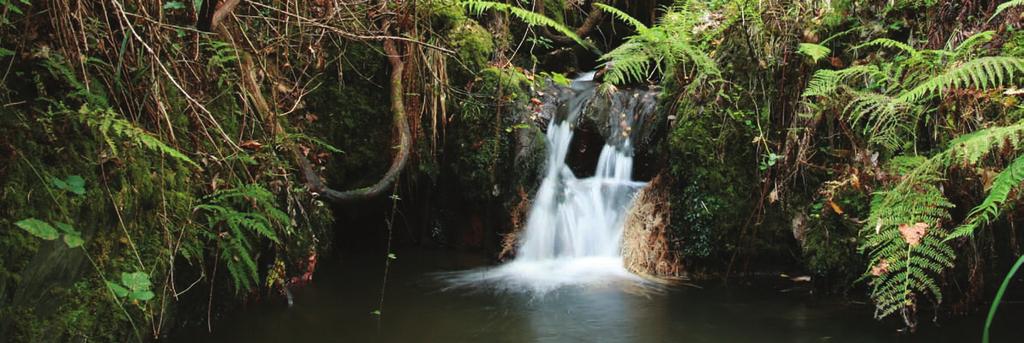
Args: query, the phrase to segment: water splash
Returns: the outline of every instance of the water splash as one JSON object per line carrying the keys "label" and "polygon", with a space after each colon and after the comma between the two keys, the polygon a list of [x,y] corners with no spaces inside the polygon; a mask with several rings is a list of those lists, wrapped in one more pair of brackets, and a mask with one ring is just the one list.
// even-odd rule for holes
{"label": "water splash", "polygon": [[[582,75],[567,90],[571,95],[545,111],[552,111],[546,137],[548,147],[546,165],[547,170],[535,197],[517,256],[513,261],[501,266],[454,273],[444,276],[452,287],[481,286],[492,287],[502,291],[544,293],[567,285],[591,285],[627,282],[634,285],[642,279],[624,269],[621,253],[621,244],[624,218],[635,193],[646,184],[632,180],[633,150],[629,137],[631,122],[636,117],[632,111],[654,109],[642,101],[636,101],[639,93],[621,94],[621,99],[605,98],[615,105],[591,106],[597,97],[591,75]],[[584,111],[616,111],[599,117],[609,120],[609,138],[603,147],[593,177],[578,179],[565,162],[573,136],[572,123],[577,122]]]}

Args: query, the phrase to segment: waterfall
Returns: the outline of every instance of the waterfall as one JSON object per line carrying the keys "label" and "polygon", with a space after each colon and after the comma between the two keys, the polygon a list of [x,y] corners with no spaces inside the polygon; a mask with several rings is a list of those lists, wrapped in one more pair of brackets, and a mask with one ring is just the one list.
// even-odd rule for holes
{"label": "waterfall", "polygon": [[623,220],[633,195],[644,183],[631,181],[632,167],[631,149],[628,138],[620,148],[606,143],[602,149],[594,176],[578,180],[564,161],[572,138],[572,132],[568,123],[551,120],[547,135],[548,147],[547,171],[535,198],[525,229],[525,236],[516,261],[540,261],[559,258],[620,257],[620,246]]}
{"label": "waterfall", "polygon": [[[515,259],[502,266],[459,273],[447,279],[455,286],[490,284],[501,290],[543,293],[563,286],[620,280],[639,281],[637,277],[624,269],[621,251],[623,222],[634,195],[645,183],[632,180],[633,148],[630,138],[633,124],[640,112],[652,113],[654,95],[653,91],[621,91],[611,94],[598,94],[591,72],[576,79],[570,87],[557,88],[547,99],[541,114],[549,119],[546,140],[548,148],[544,176],[534,198]],[[585,115],[601,119],[605,140],[593,176],[578,179],[566,162],[574,134],[574,126]]]}

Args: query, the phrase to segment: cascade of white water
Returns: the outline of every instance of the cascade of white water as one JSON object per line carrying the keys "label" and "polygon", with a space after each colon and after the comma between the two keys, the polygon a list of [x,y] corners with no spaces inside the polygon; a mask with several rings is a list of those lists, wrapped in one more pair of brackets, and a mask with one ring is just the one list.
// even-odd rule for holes
{"label": "cascade of white water", "polygon": [[573,135],[568,123],[551,121],[548,131],[548,169],[535,198],[525,229],[525,238],[519,251],[517,260],[538,261],[556,258],[619,257],[622,226],[625,212],[634,194],[644,183],[631,181],[632,159],[628,140],[619,148],[606,144],[603,148],[593,177],[578,180],[564,161]]}
{"label": "cascade of white water", "polygon": [[565,162],[573,136],[572,124],[588,109],[589,103],[595,96],[591,73],[579,77],[572,86],[574,96],[563,103],[568,109],[563,118],[551,115],[546,137],[547,147],[546,172],[534,199],[516,257],[513,261],[499,267],[460,273],[448,279],[456,286],[479,284],[491,284],[502,290],[515,291],[526,290],[541,293],[569,284],[581,284],[619,279],[639,280],[627,271],[622,265],[621,244],[624,218],[635,194],[645,183],[632,180],[633,152],[629,138],[626,112],[643,107],[637,102],[638,96],[625,97],[618,103],[619,107],[609,106],[602,111],[619,110],[618,116],[608,115],[611,139],[603,146],[594,175],[587,178],[577,178]]}

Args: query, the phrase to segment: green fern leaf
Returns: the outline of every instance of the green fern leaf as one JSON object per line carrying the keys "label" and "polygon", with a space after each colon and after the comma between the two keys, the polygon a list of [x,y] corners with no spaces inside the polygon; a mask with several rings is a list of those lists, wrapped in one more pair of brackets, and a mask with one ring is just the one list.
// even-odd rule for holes
{"label": "green fern leaf", "polygon": [[489,10],[503,11],[509,13],[518,18],[528,25],[533,26],[545,26],[554,29],[582,46],[597,50],[596,47],[580,38],[573,30],[558,22],[541,14],[534,12],[515,6],[507,4],[489,1],[468,0],[462,3],[471,14],[480,15]]}
{"label": "green fern leaf", "polygon": [[647,33],[650,30],[647,26],[635,18],[624,12],[612,6],[597,2],[594,2],[593,5],[610,14],[621,21],[630,25],[636,29],[638,33],[642,35]]}
{"label": "green fern leaf", "polygon": [[946,240],[973,235],[972,234],[978,226],[988,224],[1000,215],[1002,205],[1006,203],[1012,191],[1018,188],[1024,180],[1024,156],[1020,156],[1015,159],[1001,172],[994,179],[986,197],[981,204],[977,205],[968,213],[967,218]]}
{"label": "green fern leaf", "polygon": [[810,43],[799,43],[797,51],[802,54],[811,58],[814,63],[818,63],[822,59],[832,53],[830,49],[822,45]]}

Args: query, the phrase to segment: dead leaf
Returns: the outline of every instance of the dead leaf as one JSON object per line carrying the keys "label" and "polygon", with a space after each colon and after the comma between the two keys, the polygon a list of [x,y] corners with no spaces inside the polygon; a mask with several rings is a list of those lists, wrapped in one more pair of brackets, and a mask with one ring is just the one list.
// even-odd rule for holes
{"label": "dead leaf", "polygon": [[837,57],[834,56],[829,58],[829,61],[832,66],[836,68],[841,68],[845,67],[845,65],[841,59]]}
{"label": "dead leaf", "polygon": [[255,140],[247,140],[240,143],[239,146],[246,149],[253,150],[257,150],[261,148],[262,144],[259,142]]}
{"label": "dead leaf", "polygon": [[885,259],[881,259],[877,265],[871,267],[871,274],[877,277],[888,273],[889,269],[889,262]]}
{"label": "dead leaf", "polygon": [[899,229],[900,233],[904,240],[911,246],[915,246],[919,245],[921,240],[927,233],[928,223],[920,222],[912,225],[906,224],[900,224]]}
{"label": "dead leaf", "polygon": [[840,215],[844,214],[844,210],[836,203],[834,202],[830,199],[829,201],[828,199],[828,203],[831,208],[835,213]]}

